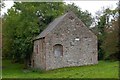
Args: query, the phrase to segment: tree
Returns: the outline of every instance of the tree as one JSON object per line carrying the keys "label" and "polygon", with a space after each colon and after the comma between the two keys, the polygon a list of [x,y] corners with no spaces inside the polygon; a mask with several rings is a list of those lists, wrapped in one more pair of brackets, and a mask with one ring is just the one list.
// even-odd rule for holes
{"label": "tree", "polygon": [[[15,2],[14,6],[10,9],[4,17],[3,28],[3,38],[4,38],[3,42],[4,48],[3,46],[3,51],[4,55],[5,55],[13,59],[15,63],[17,61],[23,61],[24,59],[24,62],[29,59],[31,54],[32,54],[33,47],[33,43],[32,41],[34,37],[35,37],[45,29],[47,25],[57,17],[65,13],[68,8],[69,7],[62,2],[44,2],[40,3],[36,2],[30,3],[24,2],[20,2],[22,3]],[[87,13],[89,12],[83,12],[79,10],[76,9],[77,14],[78,16],[81,15],[81,17],[79,18],[83,19],[85,18],[84,16],[88,17],[92,17]],[[86,22],[88,21],[89,24],[89,19],[86,18],[85,23]],[[71,7],[74,7],[72,4]]]}
{"label": "tree", "polygon": [[[1,13],[1,9],[5,7],[4,3],[1,1],[0,2],[0,52],[2,52],[2,19]],[[2,58],[2,53],[0,55]]]}
{"label": "tree", "polygon": [[[25,3],[19,3],[17,1],[11,9],[10,8],[8,12],[4,17],[4,23],[3,32],[4,44],[3,53],[9,55],[10,58],[11,56],[14,61],[20,61],[26,59],[28,59],[30,55],[32,52],[32,45],[33,45],[32,41],[33,37],[37,36],[46,26],[49,23],[55,18],[60,15],[61,15],[63,11],[62,10],[64,9],[61,2],[56,4],[56,3]],[[39,23],[38,21],[38,18],[42,17],[42,18]],[[39,25],[40,24],[42,25]]]}
{"label": "tree", "polygon": [[118,27],[119,22],[118,21],[114,21],[113,19],[111,27],[105,29],[106,34],[105,37],[105,38],[102,45],[101,46],[104,50],[105,54],[104,52],[104,59],[111,59],[111,60],[115,59],[119,59],[119,25]]}
{"label": "tree", "polygon": [[96,33],[98,37],[98,58],[99,60],[103,59],[104,55],[104,51],[102,47],[101,49],[101,46],[103,42],[105,35],[105,31],[104,31],[106,24],[106,14],[101,15],[101,12],[97,17],[98,20],[97,21],[96,29],[95,27],[94,29],[98,30],[94,32],[98,32]]}
{"label": "tree", "polygon": [[[98,48],[99,52],[98,50],[99,58],[100,59],[113,59],[111,58],[110,57],[110,56],[115,54],[118,53],[118,45],[117,47],[118,43],[118,31],[115,31],[118,29],[117,26],[118,25],[114,26],[116,23],[117,25],[118,19],[118,8],[114,9],[116,10],[112,10],[108,8],[102,11],[104,12],[99,16],[98,21],[97,27],[98,31],[97,29],[98,33]],[[109,33],[109,31],[111,28],[115,28],[114,29],[113,31]],[[117,37],[113,39],[111,39],[113,40],[109,39],[114,37]]]}

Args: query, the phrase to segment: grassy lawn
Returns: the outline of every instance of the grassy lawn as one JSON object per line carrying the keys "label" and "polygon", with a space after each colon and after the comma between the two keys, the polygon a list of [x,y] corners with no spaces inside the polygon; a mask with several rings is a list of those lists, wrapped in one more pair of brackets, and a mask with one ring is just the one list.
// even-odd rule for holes
{"label": "grassy lawn", "polygon": [[10,60],[3,60],[3,63],[2,68],[3,66],[2,73],[2,78],[119,78],[118,73],[119,68],[119,64],[118,63],[120,62],[116,61],[111,62],[109,61],[99,61],[99,64],[88,66],[74,67],[64,68],[48,71],[41,72],[39,69],[39,71],[33,70],[29,70],[31,69],[27,70],[23,69],[23,65],[21,64],[16,63],[14,64],[11,63]]}

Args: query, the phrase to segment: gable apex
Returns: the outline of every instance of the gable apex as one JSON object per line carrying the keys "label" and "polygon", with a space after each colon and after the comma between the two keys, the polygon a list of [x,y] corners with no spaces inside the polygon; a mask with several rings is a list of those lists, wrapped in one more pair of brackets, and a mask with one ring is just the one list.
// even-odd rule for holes
{"label": "gable apex", "polygon": [[73,14],[71,15],[75,14],[71,11],[70,11],[65,14],[55,19],[51,22],[49,24],[46,28],[46,29],[43,30],[38,36],[34,38],[34,40],[39,39],[44,37],[56,27],[58,23],[60,23],[66,15]]}
{"label": "gable apex", "polygon": [[[33,40],[37,40],[38,39],[43,38],[53,30],[59,23],[63,21],[63,19],[67,17],[71,18],[71,19],[76,17],[81,24],[82,22],[83,27],[84,26],[86,25],[75,15],[72,11],[70,11],[64,14],[65,15],[60,16],[57,18],[56,18],[51,22],[50,22],[46,28],[46,29],[43,30],[38,36],[33,39]],[[87,30],[89,30],[88,28]]]}

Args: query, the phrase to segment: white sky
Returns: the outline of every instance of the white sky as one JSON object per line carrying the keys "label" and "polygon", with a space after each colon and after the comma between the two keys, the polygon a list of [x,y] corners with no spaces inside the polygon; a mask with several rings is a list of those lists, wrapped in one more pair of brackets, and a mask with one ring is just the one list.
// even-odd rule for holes
{"label": "white sky", "polygon": [[[71,0],[73,1],[68,0],[64,0],[64,2],[68,3],[66,4],[70,3],[68,4],[75,3],[75,5],[76,5],[80,8],[81,8],[82,11],[88,10],[91,14],[92,12],[92,15],[95,15],[96,12],[100,10],[104,7],[104,8],[111,7],[109,8],[113,9],[117,7],[116,2],[117,4],[119,0],[107,1],[108,0],[104,1],[93,1],[95,0],[91,1],[93,0],[89,1],[85,0],[87,1],[79,1]],[[5,6],[7,6],[3,9],[2,10],[2,15],[3,15],[5,11],[6,14],[7,10],[8,9],[12,6],[13,6],[13,1],[3,1],[5,2]]]}
{"label": "white sky", "polygon": [[74,2],[76,6],[77,5],[80,9],[81,7],[82,11],[88,10],[91,14],[92,12],[92,15],[95,15],[96,12],[100,10],[104,7],[105,8],[110,7],[111,9],[115,9],[117,7],[116,3],[118,3],[118,0],[110,1],[96,1],[92,0],[94,1],[90,0],[92,1],[65,1],[67,3],[73,3]]}
{"label": "white sky", "polygon": [[11,8],[13,5],[14,4],[13,1],[4,1],[5,5],[6,6],[2,9],[1,13],[2,15],[7,12],[7,9]]}

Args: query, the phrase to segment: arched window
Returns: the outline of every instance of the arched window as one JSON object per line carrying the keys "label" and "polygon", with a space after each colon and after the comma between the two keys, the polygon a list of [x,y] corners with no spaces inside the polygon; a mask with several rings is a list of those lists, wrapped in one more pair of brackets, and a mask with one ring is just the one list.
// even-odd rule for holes
{"label": "arched window", "polygon": [[53,50],[55,57],[58,57],[63,56],[63,46],[61,44],[57,44],[53,46],[53,47],[54,52]]}

